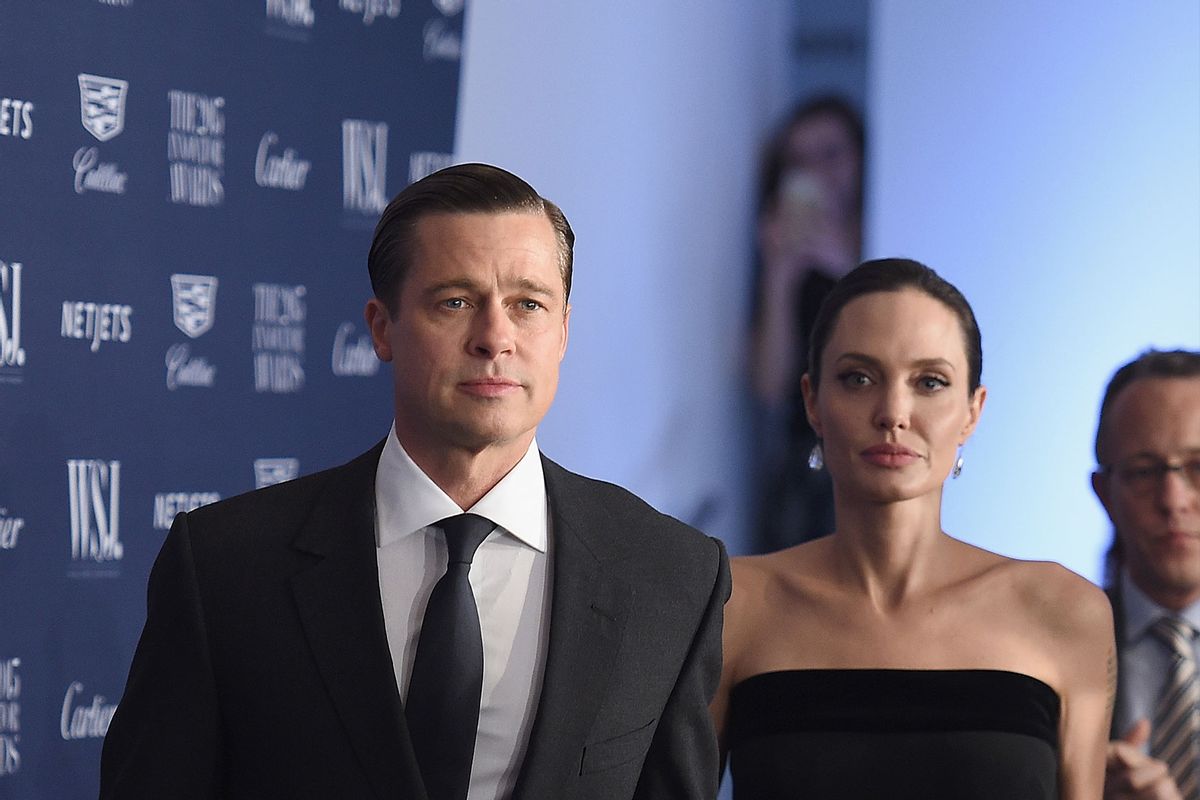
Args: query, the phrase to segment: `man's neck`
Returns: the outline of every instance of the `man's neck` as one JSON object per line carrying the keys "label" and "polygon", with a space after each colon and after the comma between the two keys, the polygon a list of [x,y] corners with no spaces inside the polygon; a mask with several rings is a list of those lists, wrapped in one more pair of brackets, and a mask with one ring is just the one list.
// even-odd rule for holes
{"label": "man's neck", "polygon": [[1150,581],[1140,580],[1139,576],[1130,571],[1129,577],[1134,586],[1156,605],[1176,613],[1182,612],[1200,599],[1200,586],[1189,589],[1174,590],[1168,587],[1156,586]]}
{"label": "man's neck", "polygon": [[533,433],[516,441],[490,445],[480,451],[448,446],[427,448],[396,435],[402,447],[416,465],[463,510],[469,509],[493,488],[517,465],[528,450],[533,438]]}

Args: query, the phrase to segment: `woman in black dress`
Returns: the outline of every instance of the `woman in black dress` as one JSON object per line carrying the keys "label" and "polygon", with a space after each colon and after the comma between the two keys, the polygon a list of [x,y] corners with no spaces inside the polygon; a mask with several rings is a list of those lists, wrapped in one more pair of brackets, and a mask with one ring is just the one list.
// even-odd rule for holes
{"label": "woman in black dress", "polygon": [[[730,755],[736,800],[885,798],[999,800],[1093,800],[1101,795],[1115,666],[1112,615],[1102,591],[1057,564],[1009,559],[951,538],[940,528],[941,496],[946,477],[962,469],[961,450],[979,420],[987,391],[980,384],[982,358],[979,331],[969,305],[954,287],[917,262],[894,259],[866,263],[844,277],[825,301],[814,327],[809,371],[802,380],[806,412],[821,441],[821,459],[833,478],[836,521],[835,534],[768,555],[734,559],[732,596],[726,608],[724,672],[713,710],[723,749]],[[1038,525],[1035,514],[1018,506],[1013,509],[1012,525]]]}

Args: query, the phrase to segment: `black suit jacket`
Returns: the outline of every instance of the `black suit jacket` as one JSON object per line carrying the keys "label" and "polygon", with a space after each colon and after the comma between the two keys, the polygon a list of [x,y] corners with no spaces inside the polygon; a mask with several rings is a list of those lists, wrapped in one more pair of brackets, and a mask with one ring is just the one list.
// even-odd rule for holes
{"label": "black suit jacket", "polygon": [[[425,800],[386,639],[375,554],[374,477],[382,444],[344,466],[213,504],[177,517],[149,578],[147,619],[124,694],[105,739],[101,773],[101,798],[239,798]],[[714,797],[717,780],[717,748],[707,708],[719,677],[722,609],[729,592],[728,563],[721,544],[656,511],[621,488],[575,475],[543,458],[554,540],[550,626],[542,691],[514,797],[529,800]]]}

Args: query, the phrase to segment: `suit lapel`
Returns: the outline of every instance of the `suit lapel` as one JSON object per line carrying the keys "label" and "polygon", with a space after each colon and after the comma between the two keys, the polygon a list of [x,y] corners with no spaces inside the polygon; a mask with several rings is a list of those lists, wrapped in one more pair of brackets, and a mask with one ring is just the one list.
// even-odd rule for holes
{"label": "suit lapel", "polygon": [[315,502],[311,516],[295,541],[295,546],[321,559],[307,570],[292,577],[292,587],[303,626],[319,672],[365,772],[378,798],[425,797],[406,725],[387,642],[379,589],[374,530],[374,479],[382,443],[343,468],[327,483],[324,495]]}
{"label": "suit lapel", "polygon": [[565,796],[564,783],[579,772],[581,754],[615,660],[628,608],[629,590],[617,577],[607,573],[601,560],[606,548],[602,511],[571,491],[569,473],[542,457],[552,521],[552,586],[550,627],[542,688],[526,754],[512,797],[533,799]]}

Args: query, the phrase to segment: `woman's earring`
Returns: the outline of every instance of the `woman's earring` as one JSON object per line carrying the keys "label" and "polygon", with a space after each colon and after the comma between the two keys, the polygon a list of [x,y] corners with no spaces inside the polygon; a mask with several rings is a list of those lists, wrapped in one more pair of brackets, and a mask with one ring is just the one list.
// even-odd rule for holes
{"label": "woman's earring", "polygon": [[961,475],[964,465],[963,450],[962,446],[959,446],[956,459],[951,474],[952,478],[956,479]]}
{"label": "woman's earring", "polygon": [[807,463],[810,470],[817,471],[821,470],[824,466],[823,451],[820,442],[817,442],[810,452]]}

